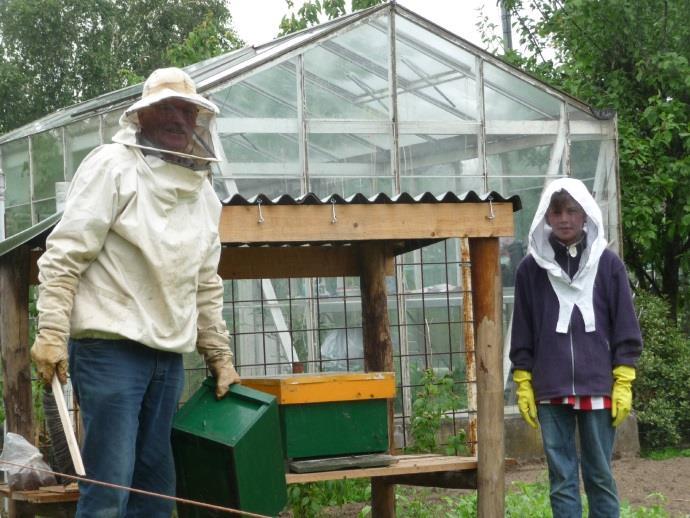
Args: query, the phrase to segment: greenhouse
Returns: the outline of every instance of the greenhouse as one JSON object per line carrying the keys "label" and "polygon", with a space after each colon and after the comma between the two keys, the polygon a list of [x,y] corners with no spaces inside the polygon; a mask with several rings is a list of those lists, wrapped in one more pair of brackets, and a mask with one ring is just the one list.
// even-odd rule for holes
{"label": "greenhouse", "polygon": [[[313,192],[318,198],[410,194],[478,193],[481,197],[494,191],[504,197],[520,196],[523,209],[514,213],[515,237],[501,239],[504,322],[503,336],[509,336],[514,268],[526,251],[526,237],[542,189],[551,179],[569,176],[584,180],[601,206],[612,248],[620,246],[616,119],[612,113],[600,112],[539,81],[394,2],[365,10],[259,45],[238,50],[186,67],[200,91],[220,107],[218,130],[224,156],[214,171],[214,186],[221,201],[239,193],[246,200],[262,193],[270,199],[285,195],[297,199]],[[226,282],[225,316],[232,334],[237,366],[241,376],[298,372],[363,370],[360,287],[358,277],[243,280]],[[469,316],[463,307],[463,294],[466,290],[467,251],[462,239],[449,239],[398,257],[387,283],[397,385],[396,420],[401,446],[406,444],[413,398],[425,370],[452,375],[458,395],[467,396],[465,337]],[[69,182],[82,159],[97,145],[110,142],[122,111],[140,96],[142,85],[136,85],[63,109],[0,137],[0,254],[26,241],[55,223]],[[199,357],[189,358],[188,368],[202,370]]]}

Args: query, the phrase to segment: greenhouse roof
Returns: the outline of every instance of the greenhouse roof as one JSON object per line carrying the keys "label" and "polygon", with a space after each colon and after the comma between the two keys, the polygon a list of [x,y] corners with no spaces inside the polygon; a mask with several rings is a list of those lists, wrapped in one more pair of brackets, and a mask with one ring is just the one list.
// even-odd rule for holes
{"label": "greenhouse roof", "polygon": [[[580,101],[544,83],[458,36],[394,2],[390,2],[344,16],[316,26],[275,39],[267,43],[243,48],[187,66],[185,69],[195,81],[200,93],[211,90],[216,86],[238,77],[244,73],[266,64],[359,22],[387,14],[389,10],[429,30],[472,53],[520,78],[552,95],[565,99],[597,118],[610,118],[612,114],[605,111],[597,111]],[[143,82],[98,96],[94,98],[62,109],[0,136],[0,144],[58,127],[102,112],[129,105],[142,94]],[[381,26],[381,30],[386,30],[385,26]]]}

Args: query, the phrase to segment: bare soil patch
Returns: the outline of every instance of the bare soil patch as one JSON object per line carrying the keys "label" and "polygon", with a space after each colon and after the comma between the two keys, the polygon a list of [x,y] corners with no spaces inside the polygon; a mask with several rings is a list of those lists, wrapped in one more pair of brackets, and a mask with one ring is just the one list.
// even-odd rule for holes
{"label": "bare soil patch", "polygon": [[[665,501],[664,508],[674,517],[690,518],[690,458],[682,457],[665,460],[653,460],[636,457],[631,457],[614,460],[613,466],[621,501],[626,501],[633,507],[651,507],[661,502],[657,494],[663,495]],[[544,463],[531,463],[516,466],[507,470],[506,475],[506,485],[508,489],[513,481],[533,482],[539,480],[547,480],[546,467]]]}

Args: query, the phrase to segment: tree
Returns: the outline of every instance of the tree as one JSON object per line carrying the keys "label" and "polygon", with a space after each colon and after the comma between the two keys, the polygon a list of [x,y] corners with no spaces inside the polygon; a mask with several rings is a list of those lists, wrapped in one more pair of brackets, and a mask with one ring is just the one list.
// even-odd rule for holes
{"label": "tree", "polygon": [[625,259],[640,287],[665,297],[669,302],[673,319],[687,308],[689,291],[687,272],[690,267],[690,62],[690,3],[685,0],[569,0],[506,0],[521,36],[520,44],[527,49],[523,54],[509,53],[507,58],[595,107],[616,109],[618,116],[621,193]]}
{"label": "tree", "polygon": [[[325,19],[330,20],[347,14],[345,0],[308,0],[294,13],[294,2],[291,0],[286,0],[288,8],[291,12],[289,18],[287,15],[282,18],[279,28],[279,36],[295,32],[320,23]],[[351,7],[350,11],[353,12],[371,7],[385,2],[385,0],[351,0]]]}
{"label": "tree", "polygon": [[7,106],[8,99],[12,108],[4,106],[0,112],[0,134],[62,107],[123,87],[148,75],[153,69],[170,64],[185,65],[191,63],[187,59],[205,58],[241,45],[240,41],[230,28],[231,16],[223,0],[133,0],[125,2],[114,0],[6,0],[0,3],[0,53],[3,59],[0,69],[0,91]]}

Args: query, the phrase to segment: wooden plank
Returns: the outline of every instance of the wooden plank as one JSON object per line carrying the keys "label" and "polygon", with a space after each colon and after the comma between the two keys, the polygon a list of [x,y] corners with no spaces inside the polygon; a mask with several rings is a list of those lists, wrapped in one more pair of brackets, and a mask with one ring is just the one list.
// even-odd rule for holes
{"label": "wooden plank", "polygon": [[504,515],[504,475],[504,407],[502,342],[501,331],[501,285],[499,261],[499,244],[497,238],[469,239],[472,270],[473,303],[476,332],[477,416],[478,458],[478,517],[485,518]]}
{"label": "wooden plank", "polygon": [[[350,276],[360,276],[360,268],[358,259],[359,249],[355,246],[303,246],[301,247],[227,247],[223,249],[218,269],[219,274],[223,279],[298,278]],[[385,270],[388,275],[393,275],[394,261],[391,253],[386,258]]]}
{"label": "wooden plank", "polygon": [[388,484],[418,486],[452,489],[477,489],[477,474],[476,470],[461,470],[459,471],[444,471],[403,475],[397,475],[383,478]]}
{"label": "wooden plank", "polygon": [[26,491],[14,491],[10,490],[7,484],[0,484],[0,495],[11,499],[15,501],[27,502],[36,504],[51,503],[76,502],[79,498],[79,489],[75,486],[67,486],[67,488],[61,489],[57,488],[53,491],[46,488],[41,488],[36,490]]}
{"label": "wooden plank", "polygon": [[[492,237],[513,235],[513,211],[511,202],[493,203],[494,219],[488,218],[490,208],[488,203],[447,203],[322,205],[278,205],[261,207],[263,222],[259,223],[259,210],[257,206],[224,206],[219,229],[222,243],[236,243],[343,242],[377,240],[436,239],[455,237]],[[336,217],[334,222],[333,209]]]}
{"label": "wooden plank", "polygon": [[31,393],[31,368],[29,350],[29,313],[28,290],[29,252],[27,245],[23,245],[0,257],[0,344],[2,361],[3,395],[6,418],[6,431],[21,435],[30,442],[33,442],[33,407]]}
{"label": "wooden plank", "polygon": [[437,456],[433,455],[425,456],[408,456],[402,455],[394,457],[399,460],[394,465],[371,468],[364,468],[302,474],[292,473],[286,474],[286,482],[289,484],[315,482],[320,481],[393,476],[400,475],[411,475],[449,471],[473,470],[478,468],[477,457]]}
{"label": "wooden plank", "polygon": [[309,473],[340,470],[344,469],[367,468],[385,466],[393,464],[397,462],[397,458],[391,455],[385,454],[364,454],[362,455],[356,455],[300,460],[294,460],[289,462],[290,471],[296,473]]}
{"label": "wooden plank", "polygon": [[468,411],[467,442],[470,448],[468,454],[477,455],[477,393],[476,378],[474,313],[472,299],[473,295],[472,274],[469,244],[467,238],[460,239],[461,262],[460,266],[463,290],[462,295],[462,310],[463,334],[465,357],[465,378],[467,390],[467,407]]}

